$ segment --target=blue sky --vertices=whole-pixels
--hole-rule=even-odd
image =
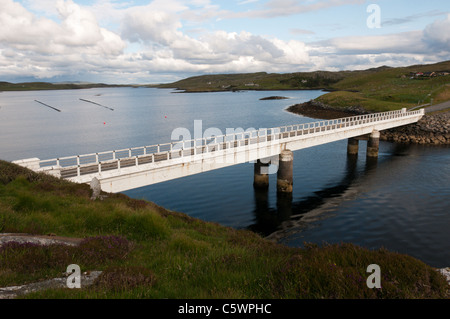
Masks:
[[[450,2],[445,0],[410,1],[400,0],[276,0],[245,0],[223,1],[201,0],[180,1],[176,0],[125,0],[0,0],[0,80],[15,82],[27,80],[56,81],[87,81],[111,83],[155,83],[170,82],[190,76],[213,73],[272,72],[279,73],[324,70],[364,69],[383,65],[401,66],[450,60]],[[373,22],[379,17],[379,28],[367,22]],[[377,11],[368,11],[369,5],[376,5]]]

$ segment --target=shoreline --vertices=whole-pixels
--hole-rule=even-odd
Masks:
[[[408,144],[435,145],[450,145],[450,111],[434,114],[426,114],[418,123],[386,130],[381,132],[380,140]],[[338,109],[313,100],[307,102],[290,106],[286,110],[292,113],[318,119],[322,119],[326,120],[367,114],[373,113],[357,106],[351,106],[344,109]]]
[[[326,88],[297,88],[293,89],[283,88],[277,88],[273,89],[267,88],[235,88],[229,89],[231,88],[223,89],[194,89],[174,87],[168,87],[160,86],[154,88],[163,89],[170,89],[175,91],[171,93],[214,93],[231,92],[236,93],[250,91],[270,91],[274,92],[279,91],[317,91],[332,92],[332,89]]]

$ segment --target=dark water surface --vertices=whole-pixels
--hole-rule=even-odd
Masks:
[[[346,152],[346,140],[294,152],[294,191],[291,198],[276,197],[276,175],[270,175],[270,186],[268,192],[254,191],[253,186],[253,164],[247,163],[125,192],[128,196],[150,200],[169,209],[186,213],[194,217],[241,229],[248,228],[287,245],[302,247],[304,242],[323,243],[350,242],[370,248],[382,247],[414,256],[435,267],[450,267],[450,149],[446,147],[403,145],[381,142],[379,160],[367,161],[365,157],[366,142],[360,141],[360,155],[356,158],[348,158]],[[194,136],[194,120],[202,120],[203,130],[214,127],[225,132],[226,128],[265,128],[316,121],[283,111],[289,105],[305,102],[324,93],[319,91],[262,92],[258,91],[187,94],[175,93],[170,90],[120,88],[60,91],[0,92],[0,159],[11,160],[33,157],[44,159],[170,142],[173,129],[186,127]],[[258,100],[269,96],[289,96],[289,100]],[[34,101],[40,101],[61,110],[57,112]],[[85,99],[115,109],[112,110],[79,99]]]

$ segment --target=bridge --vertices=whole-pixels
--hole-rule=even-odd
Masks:
[[[347,151],[350,155],[358,154],[359,140],[367,139],[367,157],[378,157],[380,131],[417,122],[425,115],[424,109],[413,111],[402,110],[378,113],[265,129],[241,132],[227,135],[214,136],[147,146],[81,155],[44,160],[33,158],[14,161],[12,162],[38,172],[42,172],[78,183],[91,183],[95,178],[99,181],[102,191],[115,193],[221,168],[248,162],[254,162],[254,187],[267,187],[269,180],[268,175],[277,172],[277,191],[288,193],[292,192],[293,178],[293,151],[346,139],[348,140]]]

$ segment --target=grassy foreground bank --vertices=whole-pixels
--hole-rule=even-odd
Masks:
[[[29,244],[6,244],[0,247],[0,288],[61,276],[69,264],[79,264],[82,271],[103,270],[95,285],[81,289],[62,289],[41,291],[26,296],[30,298],[236,298],[448,298],[448,285],[444,277],[431,267],[412,257],[384,250],[372,251],[350,244],[316,246],[310,245],[303,249],[286,247],[268,241],[249,231],[237,230],[192,218],[180,213],[169,211],[150,202],[132,199],[122,194],[109,194],[102,200],[90,200],[91,191],[87,185],[74,184],[45,175],[35,173],[5,161],[0,161],[0,233],[12,233],[53,234],[86,239],[77,247],[54,245],[45,247]],[[369,275],[366,271],[369,264],[378,264],[381,269],[381,289],[369,289],[365,283]]]

